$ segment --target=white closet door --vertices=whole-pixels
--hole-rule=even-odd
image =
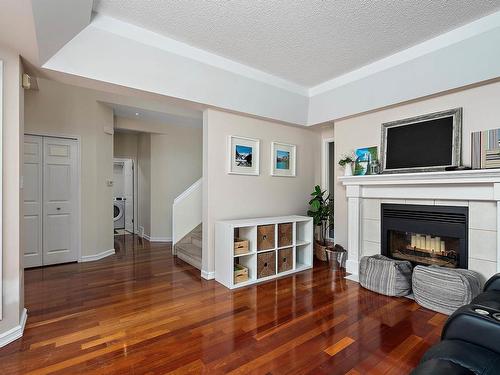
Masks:
[[[43,220],[42,215],[42,180],[43,168],[42,161],[43,139],[37,136],[27,136],[24,137],[24,151],[23,182],[23,197],[24,219],[23,233],[24,239],[23,243],[24,247],[24,267],[33,267],[42,265],[42,224]]]
[[[77,207],[77,195],[78,191],[77,184],[77,141],[66,139],[43,137],[44,147],[43,204],[43,265],[77,261],[78,234]]]
[[[133,189],[134,187],[133,164],[133,160],[126,160],[124,163],[124,169],[123,167],[124,175],[124,196],[126,200],[125,205],[125,229],[133,234],[134,230],[133,218],[134,216],[134,203],[133,201],[134,197],[134,193]]]

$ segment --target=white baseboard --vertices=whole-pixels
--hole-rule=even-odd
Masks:
[[[81,256],[79,262],[85,262],[96,261],[104,258],[108,256],[116,254],[115,253],[115,249],[110,249],[94,255],[89,255]]]
[[[144,234],[143,238],[149,241],[150,242],[171,242],[172,240],[172,238],[170,237],[152,237],[148,235]]]
[[[151,237],[149,241],[152,242],[171,242],[172,240],[172,238],[170,237]]]
[[[21,315],[21,320],[19,325],[1,334],[0,335],[0,348],[22,337],[23,335],[27,319],[27,310],[25,307]]]
[[[352,274],[347,276],[346,275],[345,279],[352,281],[360,283],[359,282],[359,275]]]
[[[346,265],[346,272],[354,275],[358,275],[359,273],[359,262],[351,260],[347,260]]]
[[[207,280],[210,280],[215,279],[215,272],[208,272],[204,270],[201,270],[201,277]]]

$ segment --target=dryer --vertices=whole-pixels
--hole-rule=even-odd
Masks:
[[[125,198],[121,197],[115,197],[113,200],[113,209],[114,215],[113,219],[114,223],[114,229],[124,229],[125,227]]]

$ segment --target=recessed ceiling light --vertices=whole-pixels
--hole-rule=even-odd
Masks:
[[[137,112],[134,114],[137,116],[139,116],[139,113]]]

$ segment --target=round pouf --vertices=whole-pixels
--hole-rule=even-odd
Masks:
[[[462,269],[453,269],[436,266],[415,266],[412,278],[412,284],[415,301],[420,305],[434,311],[449,315],[462,306],[470,303],[481,291],[480,275],[476,272]]]
[[[359,283],[365,288],[375,292],[389,296],[403,296],[408,295],[411,291],[411,281],[412,267],[410,262],[391,259],[381,255],[361,257],[359,272]]]

